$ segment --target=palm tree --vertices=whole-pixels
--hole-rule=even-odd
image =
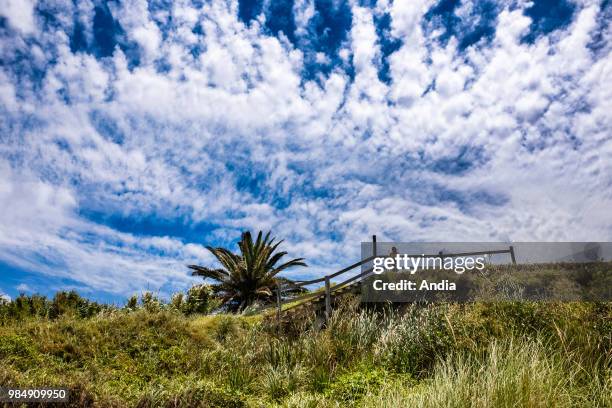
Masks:
[[[221,264],[223,268],[216,269],[195,265],[187,266],[193,270],[192,275],[211,279],[218,282],[210,286],[214,294],[221,297],[223,304],[233,311],[241,311],[257,301],[270,301],[273,297],[274,289],[280,283],[289,285],[289,291],[301,291],[299,287],[290,285],[294,283],[288,279],[275,276],[282,271],[293,266],[307,266],[302,257],[277,265],[281,259],[288,253],[284,251],[274,252],[283,241],[274,242],[276,238],[270,238],[270,231],[262,238],[262,230],[258,233],[256,241],[252,239],[251,232],[243,232],[239,243],[240,255],[234,253],[225,248],[208,246],[206,247],[217,259]]]

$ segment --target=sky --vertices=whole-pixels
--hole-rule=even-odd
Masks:
[[[287,271],[286,277],[319,277],[358,260],[361,242],[376,234],[379,241],[612,241],[612,74],[610,1],[428,1],[254,0],[130,1],[0,0],[0,292],[12,297],[24,292],[48,294],[71,288],[97,300],[120,303],[133,293],[149,290],[164,296],[200,281],[190,276],[186,264],[216,265],[204,245],[235,247],[242,230],[272,230],[292,257],[305,257],[309,267]]]

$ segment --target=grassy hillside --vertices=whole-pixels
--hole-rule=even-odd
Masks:
[[[355,302],[348,302],[334,314],[327,330],[318,330],[308,321],[297,322],[280,333],[257,317],[187,315],[175,307],[152,302],[123,309],[98,308],[92,304],[60,313],[5,319],[0,328],[0,384],[19,386],[67,386],[73,389],[73,406],[208,407],[255,407],[418,406],[427,407],[450,406],[527,406],[531,407],[612,406],[611,348],[612,342],[612,307],[610,303],[483,303],[459,305],[447,304],[412,306],[402,312],[377,313],[357,310]]]

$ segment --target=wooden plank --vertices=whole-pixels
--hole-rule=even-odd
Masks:
[[[280,281],[277,285],[277,321],[279,324],[280,326],[281,314],[282,311],[281,308],[282,301],[281,296],[281,286]]]
[[[325,314],[326,322],[331,316],[331,289],[330,280],[328,276],[326,276],[325,279]]]
[[[290,310],[304,306],[311,302],[314,303],[314,299],[317,299],[315,298],[309,301],[306,301],[292,305],[284,309],[283,312],[285,312],[285,313]],[[320,299],[323,295],[324,294],[317,294],[320,296],[316,296]]]
[[[510,253],[509,249],[504,250],[498,250],[484,251],[470,252],[450,254],[446,254],[442,253],[425,255],[424,254],[408,255],[410,257],[431,257],[433,258],[440,257],[438,258],[455,257],[474,255],[480,255],[495,254]]]
[[[335,292],[339,290],[348,284],[360,278],[365,278],[369,276],[373,273],[373,268],[371,268],[361,273],[350,278],[334,286],[332,291]]]
[[[308,293],[295,298],[291,298],[285,299],[280,302],[283,304],[292,303],[298,301],[305,300],[316,297],[323,296],[324,294],[320,292],[316,292],[312,293]]]
[[[349,266],[329,275],[327,275],[330,279],[335,277],[341,274],[351,270],[368,262],[373,260],[376,257],[372,256],[367,258]],[[304,286],[325,281],[325,277],[320,278],[308,281],[297,281],[300,282],[295,285],[297,286]]]

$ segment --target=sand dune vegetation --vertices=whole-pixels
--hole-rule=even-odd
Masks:
[[[480,407],[503,406],[538,407],[611,406],[612,310],[610,303],[563,302],[559,303],[513,302],[411,305],[401,310],[365,311],[348,295],[323,329],[305,315],[279,330],[274,323],[258,315],[228,314],[206,315],[211,305],[210,293],[202,289],[186,294],[181,301],[163,302],[149,294],[128,301],[125,307],[110,307],[88,301],[73,293],[60,293],[51,300],[36,296],[21,296],[0,306],[0,383],[16,387],[63,386],[72,389],[70,406],[109,407],[329,407],[352,406]]]

